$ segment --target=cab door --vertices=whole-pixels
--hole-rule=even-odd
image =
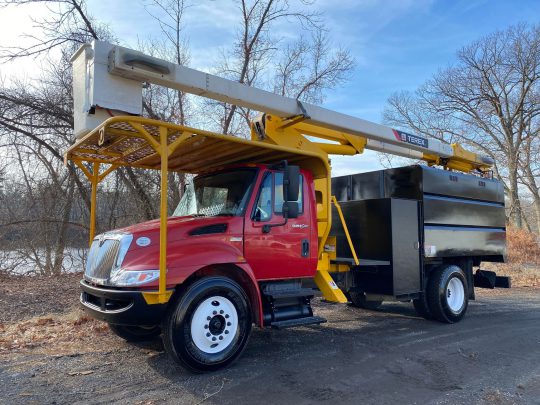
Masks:
[[[250,215],[246,215],[244,238],[244,255],[254,272],[257,279],[275,279],[305,277],[313,276],[314,265],[311,250],[317,247],[310,245],[310,234],[312,225],[309,205],[306,201],[307,187],[303,174],[300,179],[299,208],[299,214],[297,218],[284,220],[282,213],[283,197],[283,171],[266,171],[263,175]]]

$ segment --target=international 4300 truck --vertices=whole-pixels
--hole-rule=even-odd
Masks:
[[[115,333],[129,341],[147,339],[161,335],[167,352],[179,363],[194,371],[211,371],[232,363],[244,350],[253,325],[278,329],[326,322],[313,313],[310,303],[315,293],[309,282],[313,280],[325,299],[369,309],[377,308],[384,300],[411,301],[422,317],[452,324],[462,319],[476,287],[509,287],[510,279],[479,269],[481,262],[504,262],[505,250],[504,192],[500,182],[490,177],[491,161],[459,146],[403,132],[235,83],[107,43],[97,42],[82,47],[74,57],[75,142],[65,155],[89,178],[92,188],[90,247],[82,284],[81,305],[92,316],[107,322]],[[264,112],[251,124],[251,140],[140,117],[141,86],[144,80]],[[97,185],[111,172],[124,166],[161,171],[160,219],[94,235]],[[424,160],[425,164],[332,178],[329,155],[352,155],[362,153],[365,148]],[[177,171],[196,175],[171,216],[167,213],[167,174]]]

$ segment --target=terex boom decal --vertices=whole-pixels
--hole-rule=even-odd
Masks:
[[[424,148],[428,148],[428,139],[426,138],[415,135],[410,134],[405,132],[393,129],[392,130],[397,140],[415,145],[420,146]]]

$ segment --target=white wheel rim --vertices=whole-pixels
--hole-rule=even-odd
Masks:
[[[213,296],[202,301],[198,306],[194,312],[191,323],[191,337],[196,346],[203,352],[211,354],[219,352],[227,348],[233,341],[237,333],[238,325],[238,316],[236,308],[231,301],[224,297],[220,296]]]
[[[463,284],[461,280],[456,277],[452,277],[447,286],[446,293],[446,298],[449,308],[455,313],[459,313],[463,306],[465,299],[465,293]]]

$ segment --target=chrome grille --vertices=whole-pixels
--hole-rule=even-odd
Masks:
[[[112,234],[103,234],[96,238],[93,242],[89,251],[85,272],[85,278],[89,281],[100,284],[106,284],[110,278],[111,272],[117,269],[120,265],[126,253],[132,238],[132,235]]]

